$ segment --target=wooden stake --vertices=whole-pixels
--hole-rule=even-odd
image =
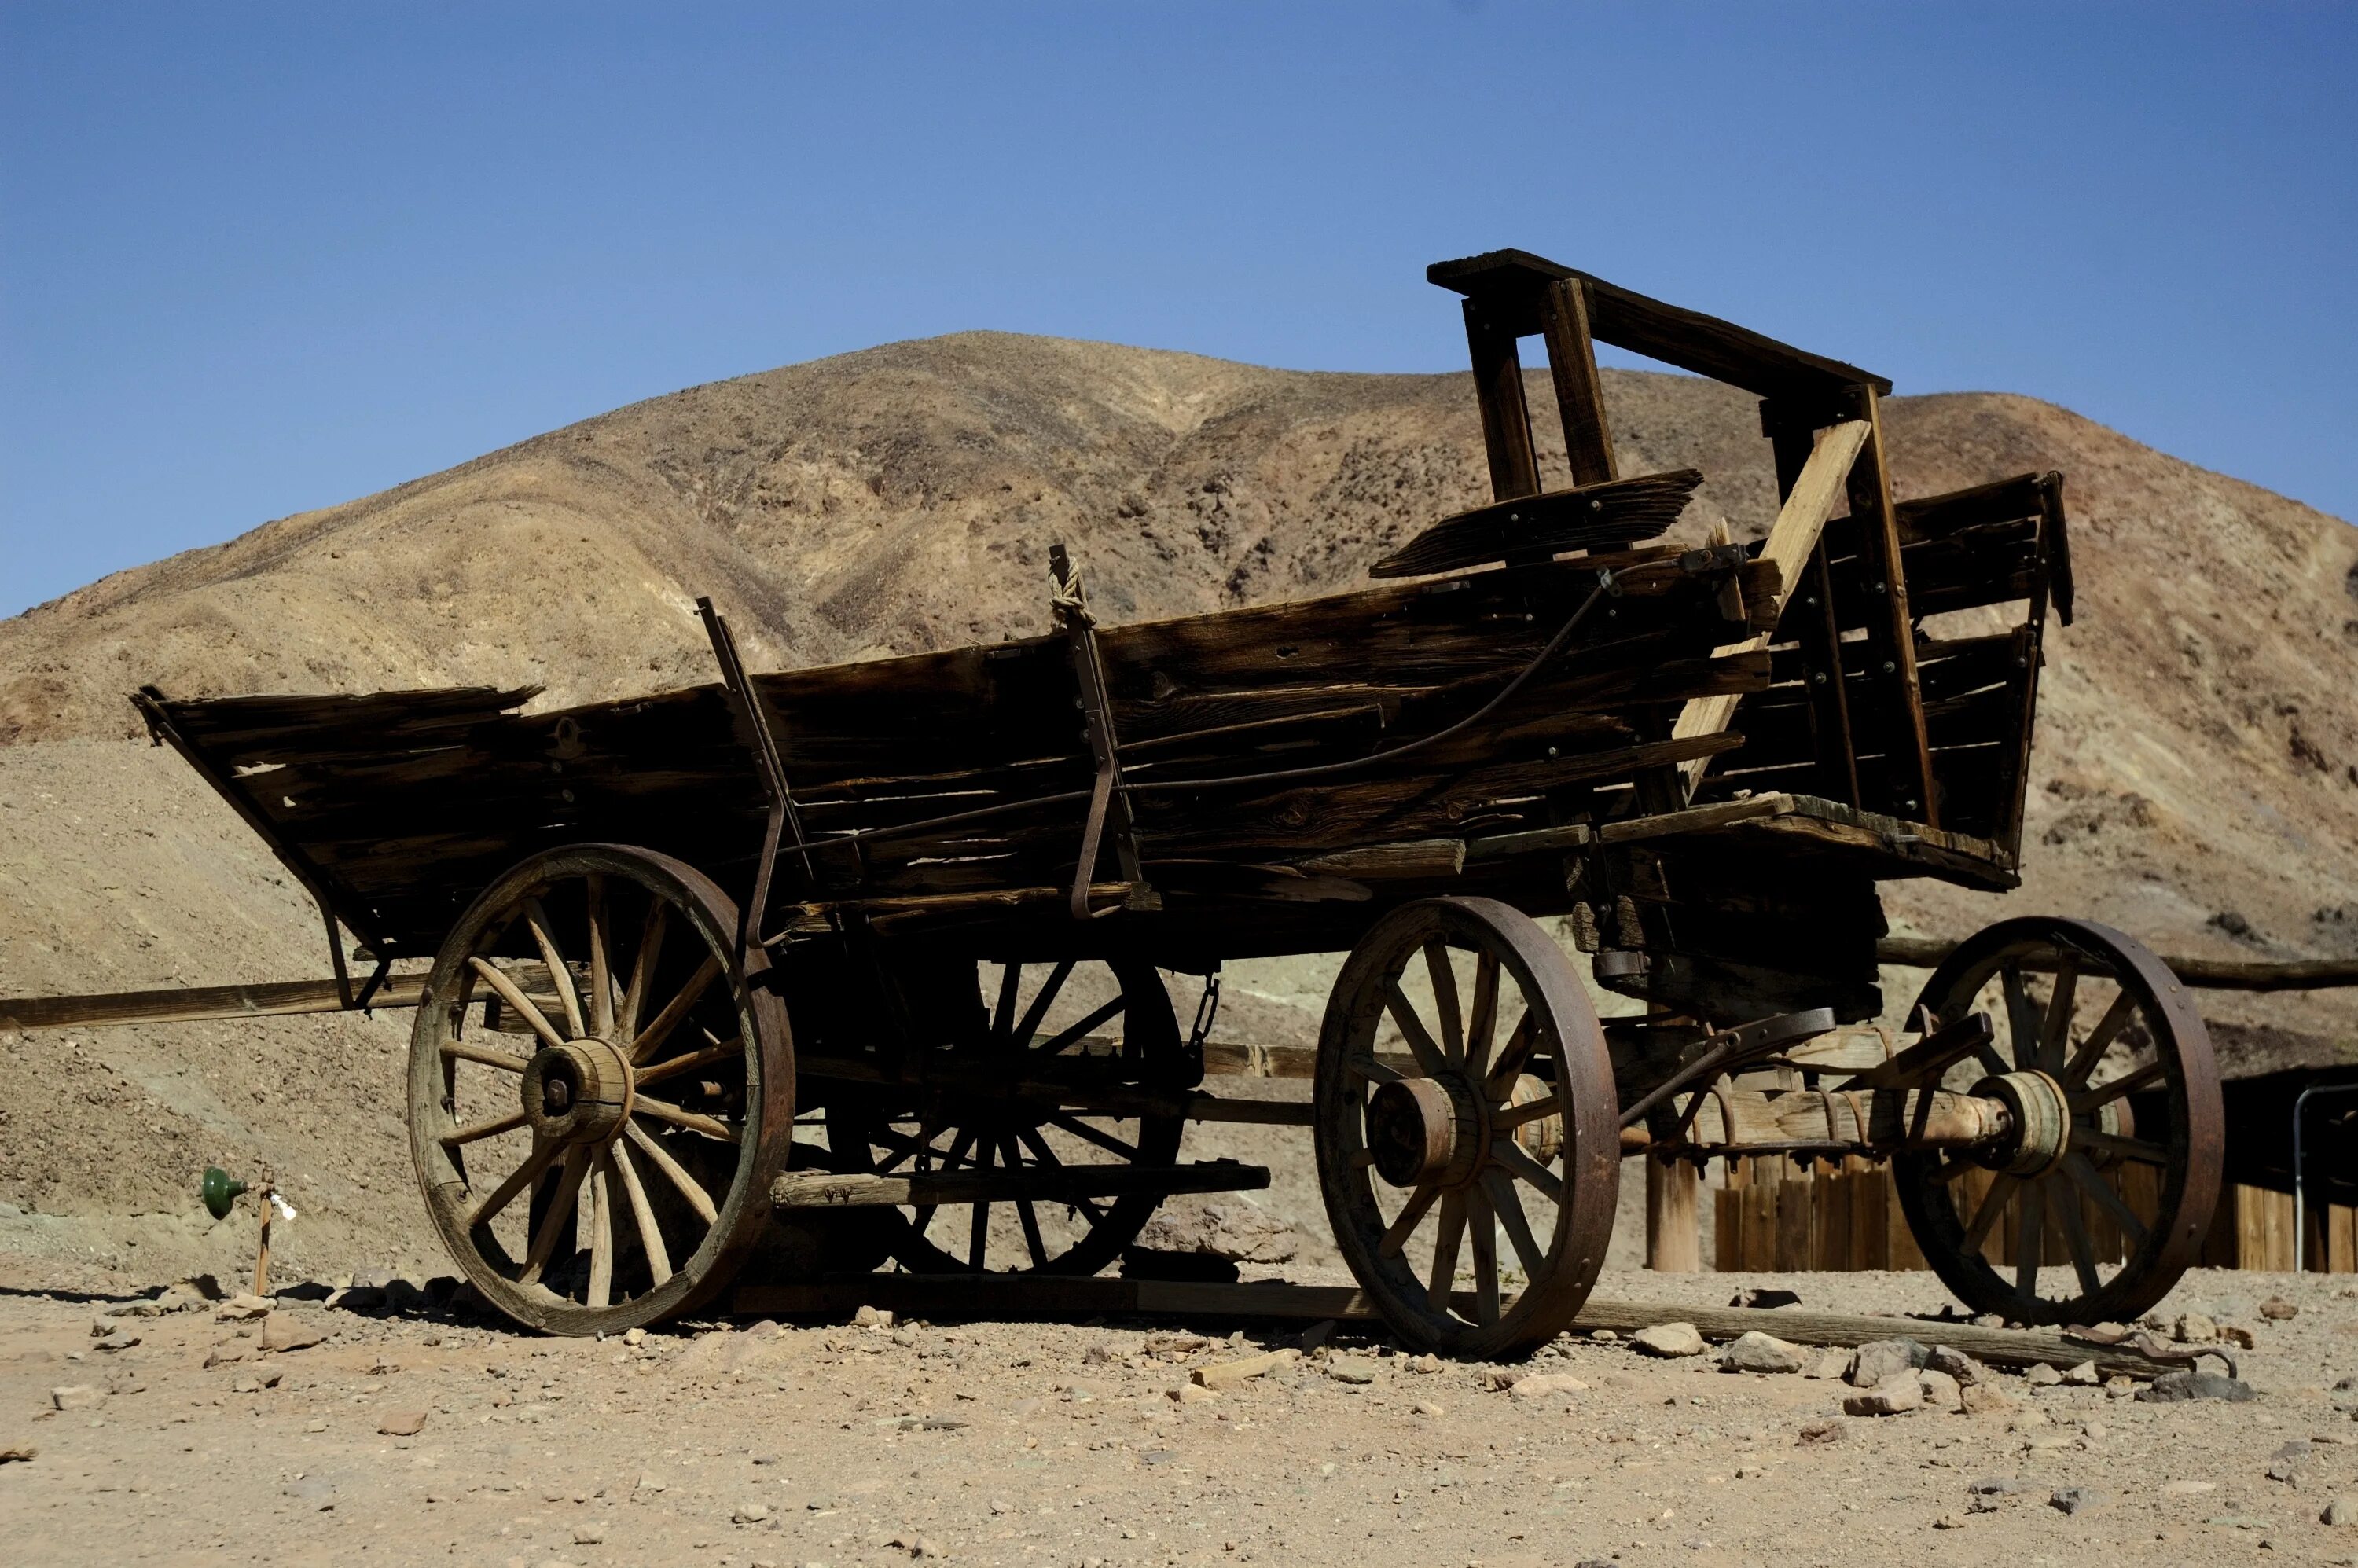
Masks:
[[[1694,1166],[1686,1161],[1649,1158],[1647,1163],[1647,1268],[1657,1271],[1694,1272],[1702,1268],[1698,1216],[1698,1176]]]

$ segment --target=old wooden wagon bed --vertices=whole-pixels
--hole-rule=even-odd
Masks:
[[[1352,594],[1145,624],[1098,625],[1079,565],[1047,552],[1044,636],[912,657],[753,676],[708,604],[720,683],[633,700],[529,713],[530,689],[137,701],[149,722],[240,811],[319,900],[342,978],[344,930],[378,966],[431,957],[413,1044],[408,1120],[427,1205],[475,1286],[521,1321],[572,1334],[630,1326],[708,1303],[730,1283],[872,1270],[1093,1272],[1116,1263],[1164,1195],[1264,1184],[1261,1169],[1179,1157],[1191,1119],[1306,1122],[1341,1250],[1407,1340],[1470,1354],[1527,1350],[1571,1321],[1603,1260],[1622,1154],[1850,1153],[1898,1159],[1903,1204],[1929,1258],[1970,1305],[2023,1322],[2125,1320],[2153,1304],[2192,1258],[2219,1184],[2218,1090],[2202,1028],[2168,972],[2117,932],[2066,919],[2008,920],[1964,944],[1932,977],[1900,1042],[1844,1027],[1877,1016],[1878,882],[1923,875],[1989,891],[2014,887],[2042,639],[2072,605],[2061,476],[2028,475],[1907,503],[1892,498],[1878,378],[1516,251],[1433,267],[1463,299],[1495,500],[1410,540]],[[1762,542],[1660,543],[1704,475],[1617,473],[1593,353],[1601,340],[1757,393],[1783,504]],[[1224,958],[1343,952],[1305,1108],[1204,1094],[1205,1035]],[[1542,485],[1516,344],[1544,339],[1572,470]],[[1601,1022],[1574,964],[1647,1008]],[[1192,1028],[1173,1003],[1180,976],[1206,979]],[[2005,1216],[2016,1255],[1987,1256]]]

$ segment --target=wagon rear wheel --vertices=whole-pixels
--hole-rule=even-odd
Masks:
[[[1379,922],[1349,957],[1331,995],[1319,1046],[1314,1091],[1315,1150],[1325,1200],[1340,1250],[1390,1325],[1412,1344],[1456,1355],[1492,1357],[1526,1354],[1568,1327],[1594,1284],[1613,1224],[1618,1180],[1618,1104],[1604,1034],[1580,979],[1561,948],[1529,917],[1494,900],[1449,898],[1405,905]]]
[[[768,960],[759,949],[736,961],[736,906],[703,874],[671,858],[620,845],[582,845],[536,854],[502,877],[462,916],[438,953],[412,1036],[408,1104],[413,1155],[432,1218],[465,1274],[492,1303],[526,1325],[575,1336],[626,1329],[696,1307],[724,1287],[770,1217],[766,1186],[786,1161],[794,1112],[793,1052],[783,1006],[758,984]]]
[[[1894,1161],[1899,1199],[1920,1249],[1945,1283],[1973,1309],[2028,1324],[2129,1322],[2156,1305],[2197,1260],[2223,1179],[2223,1110],[2209,1035],[2185,989],[2150,952],[2125,934],[2085,921],[2028,916],[1991,925],[1957,947],[1929,979],[1916,1004],[1945,1025],[1978,1010],[1990,1012],[1996,1036],[1979,1059],[1952,1069],[1951,1084],[2006,1099],[2017,1128],[2012,1144],[1977,1156],[1906,1153]]]

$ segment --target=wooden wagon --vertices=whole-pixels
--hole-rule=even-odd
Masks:
[[[2194,1257],[2220,1184],[2220,1097],[2205,1031],[2176,981],[2133,940],[2077,920],[2010,919],[1963,943],[1931,977],[1898,1045],[1843,1026],[1878,1015],[1879,881],[1929,876],[1986,891],[2014,887],[2043,637],[2072,607],[2061,475],[2028,475],[1908,503],[1893,501],[1878,377],[1512,250],[1432,267],[1463,299],[1495,501],[1436,524],[1381,562],[1365,591],[1147,624],[1098,626],[1074,562],[1051,552],[1047,635],[912,657],[752,676],[708,603],[719,684],[537,714],[525,689],[135,701],[319,899],[347,1000],[363,1001],[396,959],[431,957],[410,1054],[407,1124],[427,1206],[469,1280],[522,1323],[565,1334],[616,1330],[709,1304],[731,1283],[866,1271],[1094,1273],[1117,1262],[1165,1195],[1263,1185],[1265,1169],[1179,1157],[1191,1119],[1307,1125],[1340,1251],[1392,1327],[1411,1344],[1483,1357],[1527,1351],[1569,1324],[1603,1263],[1625,1154],[1887,1156],[1922,1250],[1969,1306],[2022,1323],[2125,1321],[2154,1305]],[[1765,541],[1659,544],[1703,475],[1617,473],[1592,343],[1614,344],[1758,394],[1782,504]],[[1206,1094],[1206,1035],[1224,958],[1347,952],[1326,1011],[1308,1106]],[[1542,486],[1517,344],[1544,339],[1572,472]],[[1601,989],[1648,1005],[1600,1022],[1578,963]],[[1180,976],[1205,979],[1192,1028],[1172,999]],[[2124,1238],[2125,1264],[2095,1260],[2091,1225]],[[376,972],[345,973],[346,931]]]

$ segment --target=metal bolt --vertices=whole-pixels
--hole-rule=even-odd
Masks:
[[[1826,672],[1820,670],[1812,673],[1812,679],[1813,683],[1822,686],[1826,684],[1828,677]]]
[[[1896,673],[1896,664],[1892,661],[1887,660],[1882,662],[1882,669],[1884,673],[1888,674]]]
[[[1509,513],[1509,523],[1520,522],[1520,513]]]

